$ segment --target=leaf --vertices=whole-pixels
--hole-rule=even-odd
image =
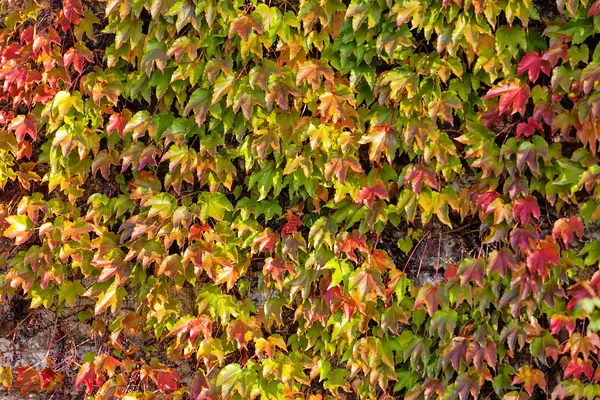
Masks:
[[[508,248],[503,247],[499,250],[495,250],[491,252],[488,258],[488,262],[487,273],[489,275],[494,271],[498,271],[502,277],[505,277],[508,269],[513,270],[516,266],[513,254]]]
[[[210,93],[207,89],[197,88],[190,96],[188,102],[183,112],[183,115],[186,116],[193,111],[194,117],[197,124],[200,128],[206,119],[207,113],[210,106],[211,105],[210,100]]]
[[[530,90],[528,84],[522,87],[514,83],[507,83],[509,84],[502,83],[489,90],[483,99],[488,99],[496,97],[500,97],[498,111],[500,115],[512,108],[511,115],[519,112],[522,114],[530,95]]]
[[[156,39],[151,39],[145,43],[143,55],[140,65],[146,73],[149,78],[152,74],[155,63],[157,68],[163,72],[166,66],[166,52],[167,50],[163,42]]]
[[[318,90],[321,85],[321,78],[324,78],[333,88],[334,82],[334,74],[331,68],[327,64],[325,61],[320,60],[316,62],[312,61],[308,61],[302,64],[298,69],[296,77],[296,85],[299,86],[305,81],[311,86],[314,91]]]
[[[525,390],[530,397],[532,396],[534,388],[536,385],[545,392],[546,388],[546,381],[543,372],[538,369],[532,369],[527,365],[523,365],[519,370],[517,375],[513,378],[512,385],[523,383]]]
[[[228,36],[231,40],[237,33],[244,41],[244,42],[248,42],[249,36],[253,28],[258,34],[263,33],[263,29],[260,23],[256,20],[250,16],[244,15],[234,19],[230,24],[230,28]]]
[[[209,192],[202,192],[202,193],[199,199],[200,209],[200,218],[202,222],[206,222],[209,217],[219,221],[223,221],[226,212],[233,211],[233,206],[226,196],[221,193],[216,193],[212,194]]]
[[[536,217],[534,218],[539,219],[541,214],[539,207],[537,203],[537,200],[534,196],[530,195],[525,198],[521,198],[516,200],[513,205],[514,220],[523,224],[527,224],[531,218],[531,216]]]
[[[12,120],[8,127],[9,130],[14,130],[16,138],[18,143],[20,143],[25,139],[25,135],[29,135],[32,140],[35,141],[37,134],[36,120],[33,114],[26,115],[28,116],[19,115],[12,119]]]
[[[275,247],[276,243],[280,241],[280,236],[270,228],[267,228],[254,238],[253,245],[256,246],[258,245],[258,251],[262,253],[265,249],[268,250],[270,255],[273,255],[275,252]]]
[[[10,224],[8,228],[4,230],[4,236],[10,238],[15,239],[15,246],[21,245],[26,242],[33,235],[34,231],[34,224],[32,220],[26,215],[20,215],[18,216],[9,216],[4,220]]]
[[[94,385],[97,379],[95,368],[94,364],[89,362],[85,362],[78,371],[75,382],[75,388],[79,391],[81,386],[86,386],[85,392],[87,396],[93,391]]]
[[[444,348],[443,352],[442,365],[445,369],[450,363],[455,371],[459,371],[461,360],[464,364],[466,357],[467,348],[468,346],[468,339],[461,337],[454,337],[450,343]]]
[[[485,264],[482,258],[473,259],[467,258],[462,260],[457,271],[457,275],[460,279],[461,285],[464,288],[469,281],[475,280],[480,287],[483,287],[483,277],[485,270]]]
[[[446,311],[438,310],[434,315],[431,320],[430,324],[429,333],[431,336],[435,332],[437,332],[438,337],[443,340],[446,336],[446,330],[451,337],[455,329],[458,317],[458,313],[453,310]]]
[[[369,251],[364,237],[362,237],[358,231],[353,231],[350,235],[345,231],[337,241],[340,244],[336,244],[337,251],[345,254],[351,260],[356,263],[358,260],[355,251],[358,250],[362,253],[368,253]]]
[[[382,154],[385,154],[388,161],[391,164],[394,158],[400,143],[399,140],[399,136],[396,130],[387,125],[383,125],[379,126],[373,126],[369,128],[369,134],[363,137],[359,142],[361,144],[371,144],[369,154],[369,160],[373,162],[379,162]]]
[[[440,304],[445,304],[447,300],[445,296],[446,296],[443,288],[438,286],[429,284],[425,284],[419,291],[413,307],[413,311],[422,305],[426,305],[427,311],[430,316],[433,316],[437,309]]]
[[[363,267],[356,270],[350,277],[348,283],[348,291],[357,290],[361,300],[364,300],[368,294],[370,298],[375,295],[382,297],[384,296],[384,286],[379,271],[373,268],[365,268]]]
[[[534,51],[528,53],[524,55],[519,64],[517,72],[519,75],[525,73],[523,72],[528,72],[529,81],[534,82],[538,79],[542,64],[542,60],[538,52]]]
[[[581,240],[584,234],[584,227],[582,219],[577,216],[571,216],[573,217],[561,218],[555,221],[552,231],[552,236],[556,241],[560,236],[567,248],[575,235]]]
[[[423,181],[427,182],[428,186],[434,189],[439,190],[439,186],[434,172],[430,169],[423,165],[417,166],[411,166],[408,170],[405,179],[405,187],[407,187],[409,183],[412,185],[413,192],[418,195],[421,193],[422,183]]]
[[[326,121],[332,121],[334,124],[343,119],[344,114],[346,110],[345,106],[346,102],[356,108],[356,102],[352,93],[348,87],[339,85],[341,86],[336,86],[333,92],[328,91],[319,96],[320,103],[318,109],[322,117]]]
[[[225,366],[219,373],[216,380],[216,384],[220,389],[221,395],[223,398],[227,398],[231,394],[232,390],[240,384],[240,380],[242,375],[242,370],[239,364],[235,363],[232,363]]]
[[[373,205],[377,198],[383,200],[388,198],[388,191],[380,180],[375,181],[373,186],[367,186],[362,188],[359,193],[355,201],[357,205],[363,204],[367,207],[371,209]]]
[[[533,273],[538,273],[542,278],[543,281],[546,276],[546,272],[548,264],[559,265],[558,247],[555,243],[551,243],[546,241],[539,242],[539,248],[530,254],[527,259],[527,263],[529,270]]]

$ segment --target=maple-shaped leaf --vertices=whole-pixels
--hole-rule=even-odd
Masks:
[[[41,388],[41,378],[39,373],[34,367],[28,366],[19,366],[14,369],[15,374],[17,375],[15,380],[13,383],[12,388],[19,388],[22,396],[24,396],[32,392],[38,392]]]
[[[15,239],[15,247],[24,243],[33,235],[34,231],[34,224],[32,220],[26,215],[21,215],[17,216],[12,216],[6,217],[5,221],[10,225],[4,231],[4,236],[10,238]]]
[[[32,114],[28,114],[27,116],[19,115],[12,120],[8,127],[8,130],[14,130],[16,138],[18,143],[22,142],[25,138],[26,133],[33,140],[35,140],[37,136],[36,117]]]
[[[380,272],[373,268],[367,268],[363,267],[356,270],[350,277],[348,281],[348,290],[357,290],[360,300],[364,300],[367,295],[371,296],[376,295],[383,297],[384,295],[384,288]]]
[[[164,367],[164,369],[156,372],[156,377],[155,381],[158,389],[161,393],[165,393],[168,391],[173,391],[177,390],[179,381],[181,383],[181,379],[175,370],[171,369],[173,368]]]
[[[584,231],[584,227],[583,222],[581,218],[577,216],[574,216],[566,218],[561,218],[555,222],[552,231],[552,236],[556,241],[560,236],[567,248],[575,235],[581,239],[583,238]]]
[[[99,373],[106,373],[110,378],[114,376],[116,372],[116,368],[121,366],[122,364],[120,361],[108,354],[102,354],[104,355],[97,356],[94,360],[95,369]]]
[[[375,162],[379,162],[381,155],[385,154],[387,160],[391,165],[400,143],[399,140],[399,133],[388,125],[379,125],[377,126],[371,126],[367,135],[359,140],[359,144],[371,144],[369,154],[370,161]]]
[[[536,217],[534,218],[539,219],[541,214],[540,209],[538,205],[537,200],[534,196],[530,195],[525,198],[518,199],[514,202],[513,207],[514,220],[523,224],[527,224],[531,218],[531,216]]]
[[[503,83],[492,88],[488,92],[482,99],[488,99],[500,96],[498,110],[499,114],[502,114],[508,110],[512,109],[511,115],[523,111],[524,107],[529,99],[530,93],[530,89],[528,85],[520,86],[514,82],[509,83]]]
[[[342,233],[338,238],[336,242],[336,247],[338,252],[344,253],[349,259],[356,263],[358,260],[357,256],[355,252],[357,250],[362,253],[369,253],[365,238],[356,230],[349,234],[346,232]]]
[[[458,395],[459,400],[465,400],[469,399],[469,394],[471,394],[475,400],[478,398],[480,390],[480,385],[478,381],[478,376],[464,373],[459,375],[456,381],[456,392]]]
[[[350,169],[358,173],[362,173],[363,170],[359,162],[349,157],[334,157],[328,161],[325,165],[324,177],[328,183],[334,174],[342,185],[343,183],[344,185],[348,169]]]
[[[273,255],[275,251],[275,244],[279,241],[280,237],[278,233],[274,232],[271,228],[267,228],[254,238],[253,244],[254,246],[258,245],[258,252],[263,252],[265,249],[269,251],[269,254]]]
[[[548,264],[559,265],[559,249],[556,243],[545,241],[541,241],[537,249],[528,256],[527,261],[527,266],[532,273],[536,273],[542,277],[542,281],[546,276],[547,268]]]
[[[234,37],[236,33],[245,41],[243,42],[248,42],[248,39],[253,28],[259,35],[264,31],[260,22],[252,17],[247,15],[243,15],[236,18],[230,23],[230,28],[228,36],[230,39]]]
[[[91,63],[93,62],[93,55],[91,51],[84,45],[78,45],[69,49],[64,55],[64,64],[65,68],[69,68],[70,65],[73,64],[75,69],[78,73],[83,73],[83,65],[86,60]]]
[[[269,257],[265,260],[265,264],[263,268],[263,274],[267,276],[272,276],[278,284],[278,286],[281,290],[283,283],[283,276],[284,270],[292,274],[296,271],[295,270],[293,264],[285,263],[282,259]]]
[[[534,136],[531,142],[527,141],[523,141],[519,147],[517,153],[517,168],[521,173],[526,163],[532,172],[536,177],[540,177],[540,173],[537,161],[539,157],[546,159],[548,155],[549,146],[543,138],[539,136]]]
[[[527,365],[523,365],[519,370],[517,375],[513,379],[512,383],[513,385],[522,383],[525,390],[530,397],[532,396],[534,388],[537,385],[541,390],[546,391],[546,381],[544,373],[538,369],[534,368],[531,368]]]
[[[511,231],[510,236],[510,240],[511,246],[515,251],[520,250],[527,253],[530,251],[532,244],[538,241],[538,236],[535,230],[530,226],[523,228],[516,227]]]
[[[129,110],[125,110],[121,113],[114,113],[110,116],[108,124],[106,126],[107,135],[111,135],[113,131],[117,131],[119,137],[124,138],[124,130],[128,122],[131,117],[131,113]]]
[[[440,304],[444,306],[447,302],[446,294],[444,288],[436,285],[432,285],[428,283],[428,284],[423,285],[419,291],[413,307],[413,310],[421,306],[421,305],[425,305],[430,316],[433,316],[437,309]]]
[[[489,275],[494,271],[498,271],[502,277],[505,277],[508,269],[513,270],[516,265],[513,253],[507,248],[503,247],[499,250],[495,250],[491,252],[488,258],[487,274]]]
[[[427,167],[423,165],[413,166],[408,169],[405,179],[405,187],[411,184],[414,194],[415,192],[418,196],[421,192],[423,180],[428,184],[428,186],[439,191],[439,187],[434,171]]]
[[[89,362],[85,362],[78,371],[75,382],[75,388],[79,391],[81,386],[85,386],[85,392],[87,396],[92,393],[94,386],[97,380],[97,375],[95,369],[95,365]]]
[[[359,193],[355,201],[357,205],[363,204],[369,208],[373,208],[373,204],[377,198],[383,200],[388,198],[388,192],[386,188],[380,180],[376,180],[372,186],[367,186],[362,188]]]
[[[524,55],[519,64],[517,72],[519,75],[528,72],[529,81],[534,82],[538,79],[540,71],[542,68],[542,63],[547,61],[543,60],[537,51],[533,51]],[[548,62],[548,68],[549,70],[550,65]],[[547,68],[543,70],[546,72]]]
[[[356,108],[356,101],[349,87],[343,85],[339,85],[335,87],[334,91],[328,91],[319,96],[320,103],[318,109],[322,117],[326,121],[332,121],[334,124],[343,119],[346,109],[345,105],[348,104]]]
[[[296,216],[292,215],[290,215],[286,217],[287,219],[287,223],[282,227],[281,232],[281,236],[292,235],[294,235],[297,231],[298,227],[303,226],[304,224],[301,219]]]
[[[70,21],[73,22],[77,20],[78,15],[83,15],[84,13],[82,4],[81,0],[63,0],[63,9],[65,17]]]
[[[334,83],[334,73],[324,60],[315,61],[310,60],[299,66],[296,78],[296,85],[299,86],[305,81],[312,86],[313,91],[317,91],[321,85],[321,78],[324,78],[332,87]]]
[[[195,121],[200,128],[206,119],[207,113],[210,107],[211,103],[211,98],[209,90],[200,88],[197,89],[190,95],[188,103],[184,110],[183,115],[187,116],[192,110],[194,115]]]
[[[368,255],[368,261],[370,265],[378,270],[383,273],[389,270],[395,270],[395,264],[394,262],[385,250],[376,249],[371,253],[373,254]]]
[[[443,352],[442,365],[445,369],[450,363],[455,371],[459,371],[461,360],[464,364],[466,358],[466,354],[469,343],[468,339],[461,337],[454,337],[450,343],[444,348]]]
[[[582,360],[581,358],[577,358],[569,361],[564,371],[564,379],[567,379],[572,376],[576,379],[580,379],[581,375],[585,375],[589,379],[591,379],[595,372],[594,365],[592,360]]]
[[[478,371],[481,371],[484,365],[484,360],[489,368],[490,367],[495,370],[497,362],[497,350],[496,343],[491,340],[485,340],[485,347],[476,341],[471,342],[467,350],[466,357],[466,362],[473,362],[473,364]]]
[[[457,321],[458,317],[458,313],[453,310],[446,311],[442,310],[437,310],[430,322],[429,334],[432,335],[435,331],[440,339],[444,339],[446,336],[446,332],[450,335],[452,335],[456,326]]]
[[[576,322],[571,317],[564,315],[557,314],[552,316],[550,321],[551,333],[556,336],[561,330],[564,326],[571,336],[575,330],[576,326]]]
[[[485,272],[485,261],[481,258],[474,259],[470,258],[465,258],[467,259],[462,260],[457,271],[457,275],[460,279],[461,285],[464,288],[468,282],[472,281],[472,280],[476,281],[479,286],[483,288],[483,276]]]

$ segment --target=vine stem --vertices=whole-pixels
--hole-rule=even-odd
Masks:
[[[422,241],[430,234],[428,233],[424,235],[423,236],[417,244],[413,249],[410,255],[408,260],[407,260],[403,269],[403,272],[405,272],[407,267],[413,256],[415,252],[419,246]]]

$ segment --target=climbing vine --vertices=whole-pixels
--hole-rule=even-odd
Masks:
[[[44,366],[34,366],[14,360],[0,365],[0,386],[25,393],[42,392],[51,397],[82,395],[97,399],[250,399],[464,399],[597,398],[600,394],[599,350],[600,172],[600,0],[533,1],[527,0],[252,0],[28,0],[0,2],[0,236],[0,302],[12,308],[24,301],[28,310],[46,309],[58,318],[71,314],[98,346],[68,364],[60,361],[65,352],[49,353]],[[10,329],[15,339],[31,322],[26,317]],[[55,322],[51,342],[64,334]]]

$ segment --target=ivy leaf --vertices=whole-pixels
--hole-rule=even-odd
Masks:
[[[363,204],[371,209],[373,205],[377,198],[383,200],[388,198],[388,191],[380,180],[375,181],[373,186],[367,186],[362,188],[359,193],[355,201],[357,205]]]
[[[36,120],[32,113],[26,116],[19,115],[12,119],[12,120],[8,127],[9,130],[14,130],[16,138],[18,143],[20,143],[25,139],[25,135],[29,135],[29,136],[34,142],[37,136]]]
[[[253,244],[258,246],[258,251],[262,253],[265,249],[268,250],[270,255],[273,255],[275,252],[275,246],[277,242],[279,242],[280,238],[279,234],[275,232],[270,228],[267,228],[254,238]]]
[[[424,284],[419,291],[413,307],[413,311],[422,305],[426,305],[427,311],[430,316],[433,316],[437,309],[440,304],[445,304],[447,301],[445,293],[444,288],[436,285]]]
[[[216,382],[217,386],[220,387],[221,395],[223,398],[227,398],[231,394],[232,390],[240,384],[240,380],[242,375],[242,370],[239,364],[233,363],[225,366],[219,373],[217,377]]]
[[[163,72],[166,66],[166,52],[167,50],[163,42],[156,39],[151,39],[145,43],[143,55],[140,65],[146,73],[147,77],[151,77],[154,65]]]
[[[548,153],[548,145],[542,137],[535,136],[531,142],[526,141],[522,142],[518,149],[517,156],[517,168],[521,173],[526,163],[535,176],[539,178],[540,174],[538,163],[538,158],[541,157],[546,160]]]
[[[499,250],[495,250],[491,252],[488,258],[488,262],[487,273],[489,275],[494,271],[498,271],[502,277],[505,277],[508,269],[513,270],[516,266],[513,254],[509,249],[503,247]]]
[[[567,248],[575,235],[581,239],[583,238],[584,231],[584,227],[582,219],[577,216],[571,216],[573,217],[562,218],[558,219],[554,224],[552,231],[552,236],[556,241],[560,236]]]
[[[537,200],[534,196],[530,195],[525,198],[521,198],[516,200],[513,205],[514,220],[523,224],[527,224],[532,216],[539,220],[541,213],[539,207],[537,203]]]
[[[487,92],[483,99],[488,99],[496,97],[500,97],[498,111],[500,115],[512,108],[511,115],[519,112],[523,113],[523,110],[530,96],[530,90],[528,84],[522,87],[513,82],[511,83],[503,83],[494,87]]]
[[[206,222],[209,217],[213,218],[218,221],[223,221],[226,212],[233,211],[233,206],[226,196],[219,192],[212,194],[209,192],[202,192],[199,201],[201,207],[200,212],[200,218],[202,222]]]
[[[458,317],[458,313],[453,310],[446,311],[438,310],[431,319],[429,331],[430,336],[437,331],[438,337],[443,340],[446,336],[446,330],[450,336],[452,335],[456,326],[457,321]]]
[[[379,162],[381,155],[384,154],[391,165],[399,146],[398,133],[388,125],[382,125],[380,126],[374,126],[370,127],[368,135],[364,136],[359,142],[361,144],[371,144],[369,154],[369,159],[373,162]]]
[[[546,382],[545,377],[543,372],[538,369],[531,368],[527,365],[523,365],[519,370],[517,375],[513,379],[512,383],[513,385],[522,383],[527,394],[531,397],[535,386],[537,385],[539,388],[545,391],[546,389]]]
[[[253,28],[258,34],[263,33],[263,29],[259,21],[256,20],[250,16],[244,15],[234,19],[230,24],[230,28],[228,36],[231,40],[237,33],[244,41],[244,42],[248,42],[249,36]]]
[[[410,183],[415,194],[420,195],[423,181],[427,182],[428,186],[434,189],[439,190],[439,186],[434,172],[429,168],[423,165],[415,166],[414,165],[409,167],[405,179],[405,188]]]
[[[334,83],[334,73],[324,60],[320,60],[316,62],[310,61],[306,62],[299,67],[296,77],[296,85],[299,86],[305,81],[310,84],[313,90],[317,91],[321,85],[321,78],[324,78],[332,87]]]
[[[10,216],[6,218],[6,222],[8,222],[9,226],[8,228],[4,230],[4,236],[10,238],[15,239],[15,246],[21,245],[26,242],[33,235],[34,231],[34,224],[32,220],[26,215],[20,215],[18,216]]]
[[[538,273],[542,278],[543,281],[546,276],[546,271],[548,264],[559,265],[558,246],[554,243],[542,241],[537,249],[528,256],[527,263],[529,270],[533,273]]]
[[[76,390],[80,390],[81,385],[86,387],[85,393],[88,395],[92,393],[94,385],[97,379],[94,363],[86,362],[80,368],[76,377],[75,384]]]
[[[483,277],[485,269],[485,264],[482,258],[473,259],[471,258],[466,258],[460,262],[457,274],[460,277],[461,285],[464,288],[469,281],[475,280],[480,287],[483,287]]]
[[[465,361],[468,344],[468,340],[463,337],[454,337],[450,343],[444,348],[443,352],[442,365],[445,369],[450,363],[455,371],[459,371],[461,361]]]
[[[207,113],[210,106],[210,93],[207,89],[197,88],[190,96],[188,102],[183,112],[183,115],[186,116],[193,111],[194,117],[197,124],[200,128],[206,119]]]
[[[542,60],[538,52],[534,51],[526,54],[521,60],[519,64],[517,72],[519,75],[525,73],[523,72],[528,72],[528,77],[531,82],[535,82],[539,76],[542,64]]]
[[[384,288],[379,271],[373,268],[367,268],[363,267],[356,270],[350,277],[348,283],[348,290],[357,290],[361,300],[364,300],[366,296],[375,294],[381,297],[384,297]]]

